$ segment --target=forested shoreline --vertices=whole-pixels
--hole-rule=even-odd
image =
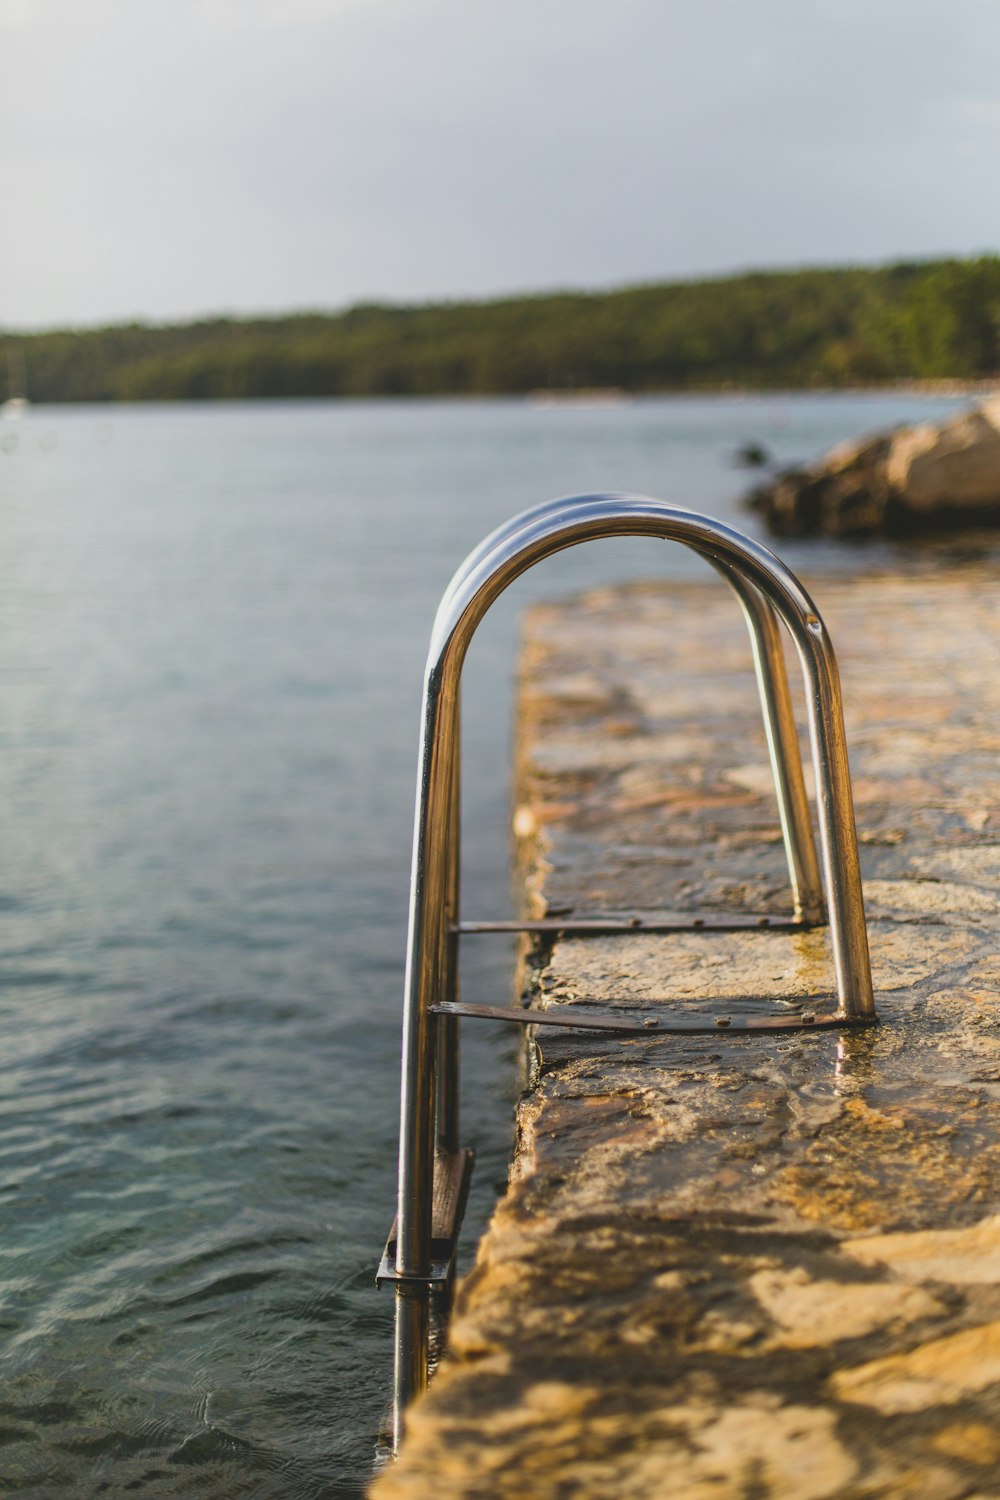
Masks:
[[[493,395],[610,387],[632,392],[841,387],[915,380],[980,381],[1000,372],[1000,256],[899,264],[884,267],[755,272],[719,279],[645,285],[604,292],[570,292],[418,306],[362,305],[340,313],[307,313],[265,318],[217,318],[166,326],[140,324],[31,333],[0,332],[10,371],[24,371],[25,393],[35,402],[123,401],[352,396]]]

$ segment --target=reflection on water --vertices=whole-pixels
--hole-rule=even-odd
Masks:
[[[0,453],[4,567],[0,588],[0,782],[6,821],[0,864],[2,1305],[4,1341],[0,1473],[11,1492],[198,1497],[358,1496],[367,1478],[386,1397],[391,1300],[373,1292],[372,1273],[392,1214],[401,973],[420,674],[434,607],[454,565],[485,533],[516,510],[561,492],[632,488],[729,517],[746,478],[730,466],[737,447],[756,439],[790,463],[857,431],[954,404],[885,397],[644,400],[616,409],[536,409],[525,403],[336,403],[30,411]],[[516,586],[472,646],[465,693],[466,897],[469,912],[501,915],[506,906],[507,707],[515,614],[523,601],[615,576],[697,571],[695,559],[649,542],[614,542],[562,555]],[[517,1039],[484,1028],[466,1041],[465,1135],[480,1151],[466,1253],[506,1167]],[[464,971],[467,996],[502,1002],[510,990],[511,942],[497,938],[470,948]],[[851,566],[854,552],[825,548],[826,564]]]

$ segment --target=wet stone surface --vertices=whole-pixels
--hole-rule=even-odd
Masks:
[[[1000,597],[986,563],[822,582],[815,592],[840,656],[880,1026],[858,1033],[609,1037],[536,1029],[511,1184],[457,1298],[448,1353],[427,1397],[413,1410],[401,1458],[374,1486],[378,1500],[408,1497],[780,1497],[790,1500],[890,1495],[942,1500],[1000,1494]],[[522,660],[517,832],[528,912],[788,911],[789,897],[747,642],[731,599],[715,586],[606,590],[529,616]],[[788,1009],[832,994],[827,933],[751,931],[565,939],[528,952],[523,977],[527,1004],[650,1013]]]

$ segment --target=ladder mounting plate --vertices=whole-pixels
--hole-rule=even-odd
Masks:
[[[476,1153],[468,1148],[452,1153],[439,1153],[435,1156],[430,1264],[426,1274],[418,1275],[399,1272],[396,1267],[397,1226],[394,1220],[375,1278],[377,1287],[389,1282],[429,1287],[446,1285],[452,1280],[459,1233],[464,1215]]]

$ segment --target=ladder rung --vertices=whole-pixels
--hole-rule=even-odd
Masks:
[[[834,1011],[817,1012],[812,1010],[763,1014],[731,1013],[716,1016],[694,1013],[683,1015],[645,1014],[637,1018],[615,1013],[578,1011],[579,1001],[568,1007],[550,1010],[515,1008],[457,1002],[443,1002],[428,1007],[430,1014],[504,1021],[526,1026],[537,1025],[606,1032],[654,1035],[674,1033],[695,1034],[716,1034],[720,1031],[766,1033],[831,1029],[875,1023],[876,1016],[851,1017]]]
[[[796,915],[711,912],[707,913],[667,912],[642,916],[548,917],[540,919],[502,919],[466,920],[454,925],[452,930],[462,935],[498,933],[550,933],[560,935],[610,935],[633,932],[658,933],[689,930],[721,932],[760,929],[780,931],[808,929],[818,924]]]

